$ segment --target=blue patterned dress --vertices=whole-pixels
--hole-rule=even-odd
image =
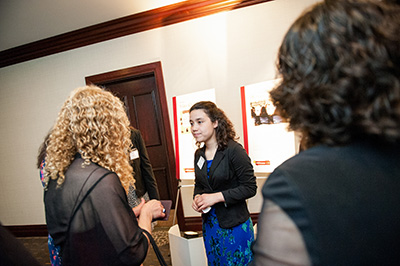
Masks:
[[[246,222],[229,229],[220,228],[217,218],[214,207],[212,207],[208,214],[203,215],[203,225],[202,229],[204,242],[208,261],[208,265],[217,266],[244,266],[249,264],[253,259],[253,255],[251,249],[251,245],[254,240],[254,230],[252,222],[250,217]],[[209,171],[212,161],[213,160],[207,160],[207,171]]]

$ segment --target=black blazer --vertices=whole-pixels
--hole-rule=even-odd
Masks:
[[[251,161],[246,152],[240,144],[232,140],[229,140],[226,148],[217,150],[210,168],[209,179],[207,176],[207,166],[204,147],[199,149],[195,153],[195,158],[194,162],[195,168],[195,181],[194,196],[198,194],[209,193],[222,192],[226,203],[218,203],[214,205],[219,223],[222,228],[231,228],[245,222],[250,216],[246,203],[246,199],[253,197],[256,193],[257,188],[256,179]]]
[[[134,148],[138,150],[139,157],[135,159],[131,160],[131,165],[135,173],[134,176],[135,179],[136,193],[139,198],[143,196],[147,191],[150,199],[160,199],[158,188],[154,174],[152,168],[144,141],[141,134],[139,130],[135,129],[131,129],[131,140]]]

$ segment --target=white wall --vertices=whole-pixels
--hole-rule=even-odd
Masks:
[[[225,111],[234,124],[238,134],[242,137],[242,128],[239,87],[275,78],[275,69],[276,53],[282,39],[289,26],[305,8],[318,0],[277,0],[270,2],[185,22],[124,37],[53,55],[0,69],[0,170],[0,221],[5,225],[21,225],[44,224],[43,192],[39,179],[39,173],[35,166],[38,147],[55,120],[59,109],[71,90],[86,83],[84,77],[97,74],[158,61],[162,63],[170,119],[172,123],[172,96],[179,95],[206,89],[215,88],[217,105]]]

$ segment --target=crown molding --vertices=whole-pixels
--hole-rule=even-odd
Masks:
[[[178,23],[189,20],[236,9],[246,7],[257,4],[268,2],[274,0],[191,0],[186,1],[143,12],[102,23],[69,32],[26,44],[5,50],[0,52],[0,68],[46,56],[78,48],[89,45],[145,31]]]

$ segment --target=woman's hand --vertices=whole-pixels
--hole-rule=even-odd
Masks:
[[[225,201],[222,193],[221,192],[217,192],[217,193],[206,194],[196,195],[192,203],[192,207],[195,211],[200,212],[201,212],[205,209],[214,205],[219,202],[223,202]]]
[[[143,205],[141,212],[141,213],[145,212],[151,214],[151,216],[153,220],[155,219],[164,218],[166,214],[164,212],[164,207],[159,200],[151,200],[149,201]]]
[[[200,212],[201,213],[202,211],[198,205],[197,204],[197,198],[201,196],[200,195],[196,195],[193,201],[192,202],[192,207],[196,212]]]
[[[145,202],[144,198],[141,198],[141,203],[137,206],[133,208],[132,209],[135,214],[136,217],[139,217],[141,210],[145,203]]]
[[[139,226],[140,227],[151,233],[151,224],[152,220],[160,218],[164,218],[166,214],[164,212],[164,207],[159,200],[150,200],[142,206],[141,210],[140,215],[138,218],[138,222]]]

